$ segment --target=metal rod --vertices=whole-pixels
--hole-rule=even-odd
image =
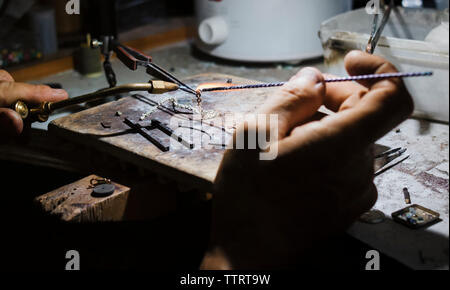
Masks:
[[[396,73],[376,74],[356,76],[337,78],[325,79],[324,83],[343,82],[355,81],[370,80],[381,79],[398,78],[417,77],[421,77],[432,76],[434,72],[414,72],[410,73]],[[287,82],[278,82],[274,83],[255,84],[249,85],[242,85],[226,87],[217,87],[201,89],[200,92],[207,92],[224,91],[231,90],[250,89],[265,88],[278,87],[283,86]]]
[[[63,101],[52,103],[49,104],[51,112],[52,111],[70,106],[85,103],[104,98],[104,97],[109,96],[125,93],[132,91],[150,91],[154,88],[152,83],[137,83],[135,84],[131,84],[119,86],[111,88],[104,89],[96,92],[73,98],[68,99]]]
[[[181,81],[172,74],[169,73],[154,63],[149,63],[147,66],[147,68],[149,68],[154,71],[155,71],[160,74],[161,74],[170,80],[178,84],[182,90],[195,95],[196,94],[195,90],[188,86],[188,85]],[[183,89],[182,87],[186,88],[188,90]]]
[[[78,104],[85,103],[111,96],[134,91],[145,91],[154,94],[161,94],[172,91],[176,91],[180,88],[178,84],[162,81],[151,81],[148,83],[137,83],[118,86],[116,87],[103,89],[95,92],[58,102],[43,102],[37,106],[30,109],[27,104],[19,99],[12,107],[22,118],[24,120],[29,118],[32,120],[42,122],[46,122],[53,111]]]

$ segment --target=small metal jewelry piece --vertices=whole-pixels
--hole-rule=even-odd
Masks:
[[[141,121],[143,121],[165,104],[168,103],[172,104],[173,109],[180,110],[186,110],[191,112],[194,114],[198,114],[202,115],[202,120],[212,119],[216,117],[218,114],[216,111],[212,110],[202,111],[201,107],[197,108],[191,105],[186,105],[178,103],[176,99],[173,97],[169,97],[157,103],[152,109],[145,113],[141,115],[140,120]],[[197,102],[200,101],[200,106],[201,104],[201,96],[199,101],[198,99]]]
[[[200,114],[203,120],[202,100],[202,91],[198,89],[197,91],[196,89],[196,97],[198,108],[200,112]]]
[[[99,185],[106,184],[110,184],[112,183],[110,179],[102,178],[98,179],[94,178],[90,180],[90,187],[87,188],[91,189]]]

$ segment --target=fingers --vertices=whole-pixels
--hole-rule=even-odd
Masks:
[[[393,64],[392,64],[385,59],[381,57],[373,55],[360,51],[352,51],[346,55],[345,60],[344,60],[346,69],[349,75],[353,76],[371,74],[394,73],[398,71]],[[369,89],[372,89],[373,87],[378,85],[395,87],[404,85],[400,78],[391,78],[393,79],[381,80],[365,80],[358,82]]]
[[[0,70],[0,81],[13,82],[14,82],[14,80],[12,76],[6,71],[4,70]]]
[[[356,105],[363,96],[368,92],[367,88],[357,83],[353,82],[345,82],[341,83],[326,83],[326,95],[324,101],[324,105],[329,109],[335,112],[348,109]],[[335,78],[335,76],[329,74],[325,74],[325,78]]]
[[[382,87],[385,88],[395,89],[403,86],[402,80],[398,78],[386,80],[371,80],[361,81],[359,84],[355,82],[335,83],[327,83],[327,92],[324,103],[327,108],[335,112],[349,109],[355,106],[364,96],[370,89],[374,89]],[[355,76],[355,75],[378,74],[384,73],[397,72],[396,68],[390,63],[381,57],[375,56],[359,51],[352,51],[345,57],[345,65],[349,75]],[[327,75],[327,78],[332,78],[332,75]]]
[[[41,85],[34,85],[22,83],[15,83],[12,77],[6,71],[0,70],[0,136],[6,135],[9,136],[15,136],[19,135],[23,132],[24,126],[22,119],[14,110],[9,109],[16,101],[20,100],[30,104],[38,104],[45,101],[55,102],[66,99],[69,95],[63,90],[50,89],[50,87]]]
[[[292,129],[298,124],[312,117],[322,105],[326,90],[325,88],[323,75],[316,69],[310,68],[303,69],[281,88],[277,95],[270,98],[259,111],[264,114],[277,114],[279,119],[279,134],[280,138],[287,136]]]
[[[332,152],[339,148],[341,154],[354,152],[367,147],[386,134],[407,118],[412,112],[414,107],[411,97],[400,79],[365,82],[371,89],[366,93],[357,86],[358,91],[345,100],[341,105],[341,110],[338,114],[330,115],[317,122],[311,122],[295,129],[295,133],[281,141],[278,147],[280,152],[291,152],[302,144],[322,143],[327,140],[332,140],[333,148]],[[395,72],[395,68],[384,59],[360,52],[352,52],[346,59],[349,73],[364,74]],[[338,90],[333,93],[333,88],[327,88],[327,95],[335,96],[335,109],[340,103],[351,91],[351,86],[347,86],[342,92]]]
[[[0,136],[6,135],[12,137],[17,136],[21,134],[23,130],[23,122],[20,116],[14,111],[10,109],[4,108],[0,108]]]
[[[34,85],[22,83],[8,82],[4,81],[0,83],[0,107],[8,107],[15,103],[16,101],[21,100],[27,103],[32,104],[37,104],[46,101],[54,102],[63,100],[69,97],[66,91],[58,89],[51,89],[50,87],[42,85]]]
[[[374,80],[361,82],[371,90],[363,95],[358,102],[351,104],[351,110],[346,110],[322,120],[324,126],[334,128],[339,134],[347,136],[347,138],[353,146],[367,146],[373,143],[406,119],[412,112],[414,108],[413,101],[401,79],[397,78],[388,80]],[[364,53],[355,51],[348,54],[346,58],[346,66],[350,74],[372,74],[396,72],[396,68],[386,60],[382,58]]]

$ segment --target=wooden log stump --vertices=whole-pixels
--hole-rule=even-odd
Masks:
[[[104,178],[95,175],[91,175],[74,183],[67,185],[41,196],[36,198],[35,202],[44,212],[53,217],[57,217],[58,219],[66,222],[83,223],[105,222],[114,221],[122,221],[124,218],[130,191],[130,188],[124,186],[113,182],[115,189],[114,193],[106,197],[97,197],[93,193],[93,189],[91,184],[91,180],[95,179],[99,180]]]

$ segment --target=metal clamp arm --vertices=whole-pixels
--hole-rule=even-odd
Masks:
[[[114,48],[114,51],[121,62],[125,64],[129,69],[134,70],[132,71],[137,70],[138,66],[142,66],[144,67],[148,65],[152,60],[152,57],[145,54],[137,50],[121,44],[117,43]]]

